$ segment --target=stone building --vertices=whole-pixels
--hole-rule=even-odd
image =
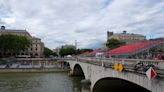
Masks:
[[[1,56],[4,56],[9,54],[9,55],[17,57],[41,57],[45,56],[43,54],[44,47],[44,43],[40,41],[42,40],[39,38],[33,37],[25,30],[10,29],[6,29],[5,26],[1,26],[0,33],[0,35],[11,34],[13,35],[24,36],[31,40],[32,42],[31,46],[26,50],[24,51],[19,52],[21,53],[7,53],[9,52],[4,53],[0,53]]]
[[[107,35],[107,40],[112,39],[112,38],[117,39],[121,41],[126,43],[127,44],[131,44],[139,42],[142,42],[146,40],[146,36],[140,34],[128,33],[126,32],[128,31],[123,31],[123,33],[118,33],[114,34],[113,32],[109,32],[108,30]]]

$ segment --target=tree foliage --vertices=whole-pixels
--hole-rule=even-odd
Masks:
[[[20,36],[8,34],[4,35],[0,35],[0,52],[2,53],[6,52],[15,53],[20,53],[18,52],[23,51],[28,48],[31,44],[31,40],[30,40],[24,36]]]
[[[53,54],[53,51],[46,47],[44,47],[44,53],[45,57],[48,57]]]
[[[87,52],[93,51],[93,49],[77,49],[77,54],[81,54]]]
[[[60,50],[59,54],[62,56],[69,55],[77,54],[76,53],[76,51],[74,47],[69,47],[65,48],[65,46],[63,49],[63,46]]]
[[[58,56],[57,53],[54,52],[50,49],[46,47],[44,47],[44,53],[45,57],[50,57],[51,55],[54,56]]]
[[[110,49],[118,48],[119,47],[126,44],[124,43],[126,42],[122,42],[116,39],[109,39],[106,44],[106,46]]]

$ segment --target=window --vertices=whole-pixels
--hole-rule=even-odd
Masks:
[[[35,56],[38,56],[37,52],[36,54],[35,52]]]

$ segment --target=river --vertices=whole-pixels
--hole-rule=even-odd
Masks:
[[[80,92],[80,82],[81,78],[77,77],[69,77],[67,73],[1,73],[0,76],[0,92]]]

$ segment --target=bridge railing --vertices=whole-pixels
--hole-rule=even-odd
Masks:
[[[126,59],[110,58],[90,58],[84,57],[86,58],[78,58],[78,61],[83,62],[84,62],[96,65],[102,66],[108,68],[114,68],[114,64],[122,64],[122,65],[124,69],[124,70],[129,71],[131,71],[145,74],[145,72],[149,67],[153,67],[159,75],[164,76],[164,60],[151,60],[135,59]]]
[[[59,60],[62,61],[71,60],[75,60],[75,58],[71,57],[73,58],[15,58],[15,60],[20,61],[48,61],[57,60],[55,61]]]

